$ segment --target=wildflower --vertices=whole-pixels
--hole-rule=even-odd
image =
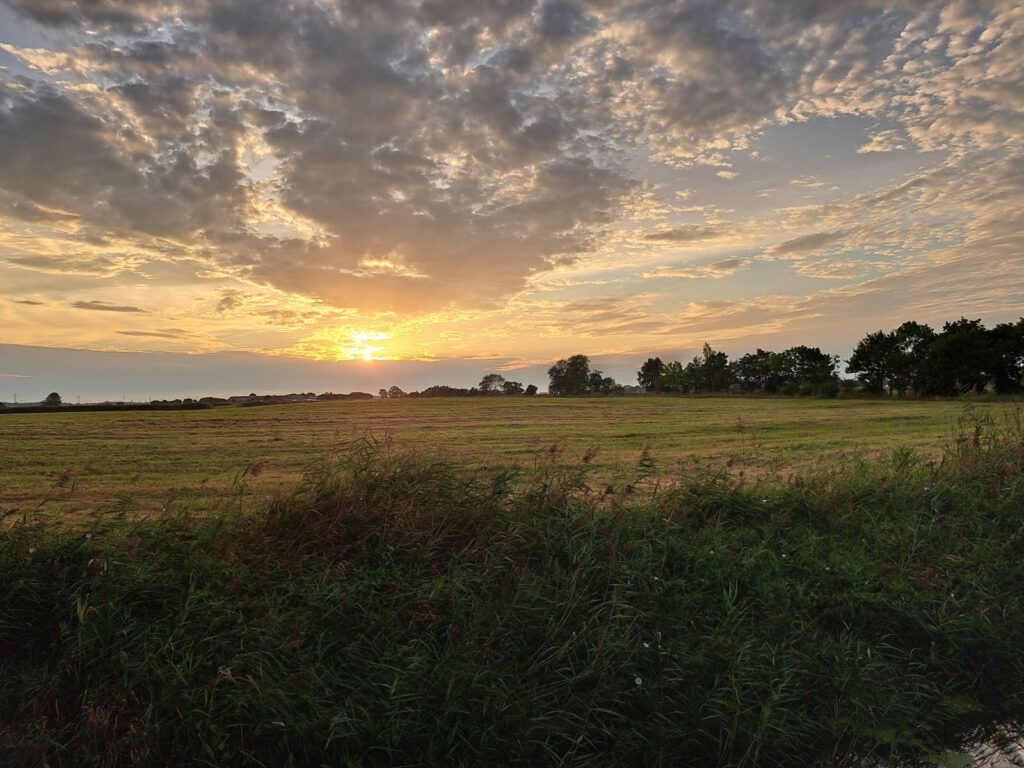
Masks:
[[[38,550],[34,547],[29,548],[29,554],[33,554]]]
[[[643,683],[643,681],[641,677],[637,676],[636,678],[635,676],[634,682],[637,687],[641,687]]]
[[[654,581],[658,581],[660,580],[658,576],[654,576],[653,579]]]
[[[783,553],[781,556],[782,559],[786,559],[787,555]]]
[[[766,504],[768,503],[768,499],[766,498],[762,498],[762,504]]]
[[[90,533],[86,533],[84,537],[87,540],[92,538],[92,534]]]
[[[643,647],[646,649],[650,647],[650,644],[647,642],[643,642]]]

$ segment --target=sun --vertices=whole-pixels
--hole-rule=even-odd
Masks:
[[[389,339],[389,334],[375,331],[365,331],[361,330],[348,333],[348,341],[340,343],[338,349],[339,359],[360,359],[367,362],[384,359],[380,354],[384,351],[385,347],[369,343],[383,341]]]

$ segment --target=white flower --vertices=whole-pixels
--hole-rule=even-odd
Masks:
[[[634,682],[637,687],[641,687],[643,683],[643,681],[641,677],[637,676],[636,678],[635,676]]]
[[[31,547],[29,550],[30,555],[31,554],[34,554],[37,550],[35,547]]]
[[[647,642],[643,642],[643,647],[646,649],[650,647],[650,644]]]
[[[784,559],[788,556],[786,554],[782,554],[781,557],[783,559]]]
[[[766,498],[762,498],[762,503],[764,504],[768,503],[768,499]]]
[[[653,579],[654,581],[658,581],[660,580],[658,576],[654,576]]]

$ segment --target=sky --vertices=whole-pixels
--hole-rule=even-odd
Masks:
[[[912,319],[937,326],[962,315],[995,323],[1024,316],[1024,5],[1009,1],[879,2],[868,0],[211,0],[0,0],[0,400],[39,399],[52,390],[93,400],[278,391],[325,391],[474,384],[488,371],[543,386],[550,363],[578,352],[626,384],[648,356],[687,360],[706,342],[733,354],[805,344],[845,356],[865,333]]]

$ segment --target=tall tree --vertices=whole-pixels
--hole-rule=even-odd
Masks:
[[[688,378],[686,368],[678,361],[672,361],[666,365],[662,377],[661,391],[668,392],[684,392],[688,390]]]
[[[800,345],[786,350],[781,354],[783,374],[788,384],[798,393],[818,395],[834,395],[838,389],[838,377],[835,369],[839,362],[838,357],[822,352],[819,348]]]
[[[660,389],[661,379],[665,372],[666,366],[658,356],[647,360],[641,367],[637,374],[638,384],[648,392],[658,391]]]
[[[972,391],[982,391],[991,379],[997,366],[991,336],[986,330],[980,319],[972,320],[962,319],[945,323],[942,331],[929,346],[927,356],[921,367],[921,389],[924,394],[943,395],[961,394]]]
[[[774,393],[779,392],[786,381],[787,374],[785,358],[778,353],[758,348],[756,352],[743,355],[731,364],[734,377],[741,391],[746,392],[755,392]]]
[[[891,373],[891,364],[895,347],[894,338],[880,330],[866,336],[857,344],[851,357],[847,362],[847,373],[854,373],[864,386],[866,391],[880,394],[884,392]]]
[[[485,395],[490,394],[497,394],[501,392],[505,379],[501,374],[489,373],[484,376],[478,386],[480,393]]]
[[[989,332],[993,362],[992,370],[994,386],[999,393],[1015,393],[1024,391],[1024,317],[1017,322],[997,324]]]
[[[687,367],[688,388],[698,392],[719,392],[727,390],[734,381],[733,373],[730,367],[727,353],[714,350],[709,344],[704,343],[701,356],[695,357]]]
[[[560,360],[548,369],[549,381],[549,393],[556,395],[566,395],[583,394],[588,391],[588,381],[590,374],[590,362],[588,357],[584,355],[575,355],[567,359]]]
[[[930,326],[911,321],[907,321],[890,333],[892,349],[889,364],[889,381],[892,391],[906,393],[908,389],[920,390],[921,367],[936,336],[934,330]]]

